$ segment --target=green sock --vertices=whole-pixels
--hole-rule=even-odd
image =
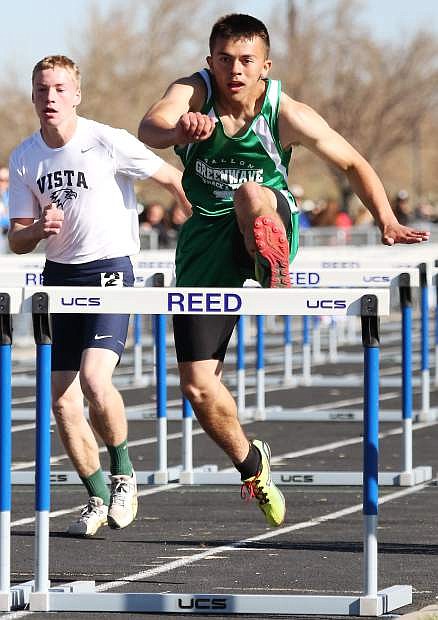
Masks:
[[[97,471],[90,476],[85,478],[81,477],[81,479],[87,490],[90,497],[93,496],[100,497],[103,501],[105,505],[109,506],[110,500],[110,493],[107,485],[105,479],[103,472],[100,467]]]
[[[110,470],[112,475],[126,475],[130,476],[132,474],[133,468],[128,452],[127,440],[126,440],[117,446],[107,446],[110,458]]]

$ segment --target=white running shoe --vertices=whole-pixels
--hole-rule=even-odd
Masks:
[[[68,534],[75,536],[89,537],[94,536],[100,527],[107,524],[108,508],[100,497],[91,496],[87,505],[82,510],[78,519],[71,524],[68,529]]]
[[[137,492],[137,488],[135,472],[133,471],[131,476],[125,475],[111,475],[111,495],[110,504],[108,512],[108,525],[113,529],[120,529],[129,525],[136,517],[138,507]]]

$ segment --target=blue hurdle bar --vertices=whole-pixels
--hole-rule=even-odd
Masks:
[[[303,332],[302,337],[303,341],[302,354],[303,358],[302,367],[302,379],[304,385],[311,385],[311,356],[310,333],[310,316],[303,316]]]
[[[164,484],[168,483],[167,455],[167,393],[166,370],[166,315],[156,315],[154,323],[155,327],[156,370],[157,421],[157,444],[158,456],[157,471],[154,477],[154,482],[158,484]]]
[[[135,313],[133,321],[134,351],[134,382],[139,384],[142,380],[142,315],[136,314]]]
[[[438,272],[435,275],[435,310],[434,314],[435,328],[435,387],[438,386]],[[438,268],[438,259],[435,262],[435,268]]]
[[[292,332],[291,326],[292,320],[290,316],[283,316],[284,324],[283,334],[284,340],[284,372],[283,379],[284,385],[293,385],[293,355]]]
[[[237,407],[239,415],[244,416],[245,412],[245,317],[241,315],[237,323],[237,354],[236,363],[237,385]]]
[[[422,390],[422,403],[420,419],[427,421],[430,419],[430,380],[429,357],[429,318],[428,295],[427,268],[426,262],[419,265],[420,274],[421,318],[421,368]]]
[[[378,504],[378,463],[379,389],[379,324],[377,316],[377,300],[371,295],[362,299],[362,339],[364,350],[364,403],[363,480],[364,548],[364,596],[376,597],[378,592],[377,583],[377,526]]]
[[[49,525],[50,503],[50,463],[51,445],[50,427],[51,405],[51,332],[50,318],[48,312],[48,295],[44,293],[38,293],[33,296],[32,303],[32,316],[34,337],[37,349],[36,368],[36,400],[35,475],[35,521],[36,525],[35,550],[35,592],[45,595],[48,591],[49,585]]]
[[[401,307],[402,323],[402,413],[403,435],[403,445],[402,466],[404,472],[412,472],[412,416],[413,402],[412,371],[412,299],[409,273],[402,273],[399,278],[400,303]]]
[[[185,397],[183,397],[182,407],[183,413],[183,426],[182,457],[182,469],[180,478],[188,475],[191,479],[187,480],[191,484],[193,473],[193,445],[192,438],[193,416],[193,410],[190,401]]]
[[[257,419],[265,419],[265,379],[264,356],[264,315],[256,315],[257,332],[256,355],[256,389],[257,393],[256,416]]]
[[[10,530],[11,508],[11,465],[12,461],[11,440],[12,369],[11,358],[12,332],[12,324],[10,312],[10,298],[8,294],[0,293],[0,447],[0,575],[0,611],[9,610],[11,601],[10,588]]]

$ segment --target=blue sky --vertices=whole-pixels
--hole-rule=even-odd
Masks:
[[[71,53],[73,34],[78,32],[93,0],[3,0],[1,11],[0,58],[0,67],[4,77],[10,66],[21,75],[23,84],[27,83],[34,65],[40,58],[51,53]],[[438,0],[362,0],[363,10],[360,14],[362,20],[381,39],[394,40],[406,38],[420,27],[434,28],[438,32]],[[269,15],[270,4],[269,0],[235,0],[235,11],[251,13],[263,19]],[[125,0],[94,0],[104,10],[115,4],[120,5]],[[299,3],[312,2],[316,5],[328,5],[333,0],[298,0]],[[75,41],[75,45],[80,45],[80,41]],[[216,0],[213,5],[217,7]]]

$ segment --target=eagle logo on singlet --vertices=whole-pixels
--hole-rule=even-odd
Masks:
[[[62,210],[67,202],[77,198],[78,195],[77,192],[69,188],[61,188],[63,189],[54,190],[50,195],[52,203]]]

